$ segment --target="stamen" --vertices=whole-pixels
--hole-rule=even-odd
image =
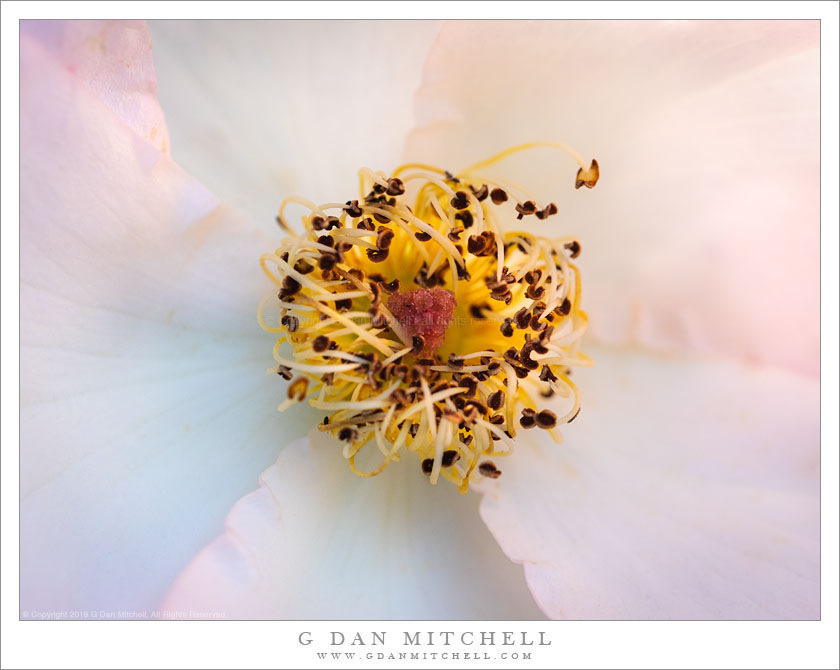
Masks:
[[[292,382],[280,410],[307,399],[312,406],[330,412],[317,427],[336,436],[353,472],[364,477],[375,476],[406,452],[414,452],[431,484],[444,477],[465,493],[473,476],[497,478],[503,474],[492,459],[511,455],[517,429],[542,428],[559,443],[558,425],[574,420],[580,410],[580,393],[568,376],[570,365],[588,365],[590,361],[577,350],[588,321],[582,309],[579,270],[572,262],[581,254],[580,242],[571,236],[551,241],[532,232],[510,230],[520,220],[536,231],[543,220],[558,213],[556,203],[540,203],[517,185],[476,174],[514,153],[542,146],[562,149],[578,162],[575,186],[594,187],[599,175],[597,160],[587,164],[567,147],[550,142],[516,146],[458,173],[422,164],[406,164],[389,175],[363,168],[359,171],[359,193],[342,201],[318,205],[298,196],[285,198],[278,211],[277,220],[290,234],[273,253],[262,254],[260,265],[275,285],[277,316],[268,319],[267,298],[258,307],[258,321],[266,331],[285,335],[274,342],[275,373]],[[359,471],[355,458],[370,444],[383,460],[373,470]],[[309,210],[301,218],[303,233],[293,233],[285,210],[291,203]],[[552,408],[565,397],[568,406],[555,413]],[[280,347],[291,347],[291,355],[280,356]]]

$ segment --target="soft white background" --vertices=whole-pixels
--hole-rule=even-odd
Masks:
[[[837,218],[836,188],[837,106],[837,6],[824,3],[764,6],[728,4],[727,11],[754,18],[760,10],[764,16],[809,18],[832,13],[823,23],[823,137],[824,153],[823,192],[830,195],[823,205],[823,398],[823,448],[823,621],[819,623],[661,623],[540,623],[529,626],[473,626],[440,622],[410,627],[419,630],[546,629],[553,631],[555,661],[536,657],[539,667],[557,664],[580,667],[836,667],[837,594],[836,513],[837,434],[836,430]],[[15,394],[17,382],[16,351],[16,229],[8,223],[17,219],[15,198],[3,198],[2,254],[3,282],[3,555],[2,574],[3,583],[2,610],[4,626],[3,667],[151,667],[163,662],[170,667],[314,667],[312,654],[295,643],[299,631],[351,630],[346,624],[244,623],[211,624],[198,622],[165,625],[123,623],[99,625],[17,623],[16,503],[17,435]],[[16,147],[13,141],[17,124],[13,93],[17,84],[17,16],[67,16],[67,6],[43,5],[38,7],[3,4],[3,193],[16,193]],[[658,17],[664,5],[635,6],[602,4],[595,8],[581,3],[567,9],[581,16],[629,14]],[[687,4],[667,7],[669,16],[720,16],[721,7]],[[399,9],[419,18],[435,12],[435,4],[406,4]],[[359,8],[337,4],[328,10],[332,16],[359,17]],[[386,622],[360,626],[361,630],[405,630],[403,623]],[[543,15],[552,8],[540,4],[517,8],[520,14]],[[129,4],[117,8],[126,17],[154,13]],[[242,4],[226,8],[218,15],[245,16],[250,9]],[[73,7],[97,17],[102,6],[90,5]],[[366,8],[370,16],[379,15],[388,8],[376,4]],[[253,17],[266,14],[265,6],[250,6]],[[467,16],[475,10],[466,4],[459,9]],[[180,11],[194,10],[195,6],[182,5]]]

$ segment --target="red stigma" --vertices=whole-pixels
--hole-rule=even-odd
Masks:
[[[403,293],[398,293],[389,297],[387,305],[408,335],[412,337],[420,335],[425,340],[425,349],[434,350],[442,344],[456,304],[454,295],[451,291],[439,288],[427,289],[421,289]]]

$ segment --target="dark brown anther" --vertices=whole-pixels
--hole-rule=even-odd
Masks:
[[[568,423],[570,423],[576,419],[580,412],[581,408],[578,408],[578,409],[575,413],[567,422]]]
[[[473,218],[472,213],[466,210],[462,210],[455,214],[455,219],[461,222],[465,229],[471,227],[473,224]]]
[[[390,220],[386,215],[379,213],[374,213],[373,215],[374,219],[380,223],[385,224],[387,224]]]
[[[389,248],[393,239],[395,235],[394,231],[386,228],[384,228],[379,231],[376,242],[377,249],[384,250]]]
[[[561,316],[565,316],[569,314],[571,310],[571,303],[568,298],[564,298],[564,300],[559,306],[555,308],[554,312]]]
[[[514,371],[516,376],[520,379],[524,379],[528,377],[530,372],[527,368],[520,366],[514,366]]]
[[[517,218],[520,219],[526,215],[533,215],[536,211],[536,205],[532,200],[528,200],[523,203],[515,205],[515,208],[519,215]]]
[[[495,411],[500,409],[504,403],[505,399],[505,393],[501,390],[497,390],[487,396],[487,403],[489,407]]]
[[[513,322],[511,318],[506,318],[502,324],[500,328],[501,333],[506,337],[512,337],[514,333]]]
[[[530,357],[533,345],[529,346],[529,343],[526,343],[523,347],[520,353],[520,361],[522,365],[530,371],[535,370],[539,368],[539,363],[535,361]]]
[[[376,328],[386,328],[389,324],[388,318],[383,312],[379,311],[371,312],[371,327]]]
[[[529,326],[531,318],[531,314],[529,312],[527,307],[523,307],[514,315],[514,319],[518,328],[525,329]]]
[[[299,282],[294,278],[290,276],[285,276],[283,282],[283,287],[284,293],[288,296],[296,294],[300,290],[301,286]]]
[[[425,242],[431,239],[431,235],[427,233],[422,231],[419,231],[414,234],[415,238],[422,242]]]
[[[543,410],[536,414],[535,419],[536,423],[539,427],[547,430],[555,427],[557,422],[557,418],[555,414],[549,410]]]
[[[376,262],[381,262],[385,261],[388,257],[389,253],[389,249],[367,249],[366,252],[367,256],[371,261]]]
[[[599,178],[599,166],[596,160],[593,159],[588,170],[583,171],[583,168],[579,168],[576,175],[575,188],[578,189],[582,186],[585,186],[590,189],[595,186]]]
[[[483,311],[485,309],[489,309],[489,305],[485,303],[479,305],[470,305],[469,310],[472,317],[478,320],[483,320],[485,317]]]
[[[423,337],[418,335],[412,337],[412,349],[411,353],[415,355],[419,355],[425,347],[425,341]]]
[[[539,379],[544,382],[550,382],[557,381],[557,378],[548,366],[543,366],[540,374]]]
[[[470,375],[465,375],[460,379],[458,383],[461,388],[466,388],[467,390],[463,395],[466,397],[470,398],[474,396],[477,390],[478,380],[474,376]]]
[[[323,253],[319,258],[318,264],[320,269],[326,271],[332,270],[334,268],[338,261],[337,255],[333,254]]]
[[[336,311],[341,312],[349,311],[352,307],[352,299],[344,299],[335,301],[335,305]]]
[[[327,336],[323,335],[319,335],[314,339],[313,344],[313,350],[317,353],[322,353],[328,349],[330,345],[330,340]]]
[[[314,266],[304,259],[300,259],[295,263],[294,267],[295,271],[301,274],[308,274],[314,270]]]
[[[545,290],[543,286],[530,285],[526,291],[526,296],[530,298],[535,300],[539,300],[545,296]]]
[[[326,229],[329,230],[333,228],[340,228],[341,224],[340,219],[334,216],[328,216],[326,219]]]
[[[322,230],[326,228],[326,223],[324,218],[320,216],[314,216],[311,220],[311,225],[314,231],[318,231]]]
[[[287,397],[297,401],[301,401],[305,398],[309,382],[308,378],[301,376],[294,380],[287,389]]]
[[[496,466],[492,461],[485,461],[478,466],[478,471],[484,476],[489,478],[496,479],[500,477],[502,473]]]
[[[471,184],[470,188],[477,200],[480,202],[484,200],[488,197],[489,191],[487,184],[483,184],[479,189],[475,189]]]
[[[409,430],[409,434],[412,438],[416,437],[417,434],[419,429],[419,424],[415,423],[414,423],[410,425]]]
[[[501,425],[505,423],[505,417],[500,414],[496,414],[489,417],[489,422],[494,425]]]
[[[409,370],[407,365],[403,364],[397,364],[393,369],[393,376],[401,380],[405,380],[408,374]]]
[[[427,475],[431,475],[433,469],[434,463],[434,459],[428,458],[423,460],[421,466],[423,474]]]
[[[347,201],[346,205],[343,209],[348,215],[353,218],[357,218],[361,216],[363,212],[357,199],[352,201]]]
[[[375,225],[371,218],[366,218],[357,223],[357,228],[362,230],[375,231]]]
[[[447,180],[452,182],[456,184],[460,183],[460,179],[459,179],[449,171],[445,169],[444,173]]]
[[[290,380],[293,378],[293,374],[290,368],[282,365],[278,365],[277,374],[286,380]]]
[[[571,242],[564,245],[566,249],[568,249],[571,253],[571,258],[573,259],[577,258],[580,254],[581,250],[581,246],[579,242],[575,240]]]
[[[358,431],[350,427],[344,427],[339,431],[338,435],[338,439],[344,441],[351,442],[355,441],[358,437]]]
[[[334,247],[335,242],[334,238],[330,235],[320,235],[317,240],[318,243],[329,247]]]
[[[457,210],[461,210],[466,209],[469,205],[469,199],[467,194],[463,191],[457,191],[454,197],[450,200],[450,204]]]
[[[552,202],[553,203],[549,203],[545,209],[546,210],[548,215],[554,215],[558,213],[558,208],[556,204]]]
[[[442,455],[442,466],[448,467],[460,460],[460,455],[458,451],[454,450],[445,450]]]
[[[398,388],[391,392],[389,398],[399,406],[404,406],[408,405],[408,398],[406,392],[402,389]]]
[[[405,193],[405,188],[403,182],[398,178],[390,178],[388,181],[387,194],[391,196],[397,196],[401,195]]]
[[[529,271],[525,274],[524,278],[526,282],[530,285],[537,284],[542,276],[542,270],[538,269]]]
[[[527,408],[522,409],[522,414],[520,418],[520,424],[523,428],[528,429],[533,428],[536,424],[536,413],[533,409]]]
[[[297,317],[292,315],[284,315],[281,319],[281,325],[287,328],[290,333],[297,331],[299,325],[299,321]]]
[[[448,239],[453,242],[459,242],[461,233],[464,232],[463,228],[456,228],[448,232],[447,235]]]
[[[390,282],[385,282],[381,284],[383,290],[388,294],[392,294],[398,291],[400,286],[400,282],[399,279],[395,279]]]
[[[541,321],[538,314],[534,314],[531,318],[531,320],[529,325],[532,330],[536,331],[540,331],[544,329],[546,325],[545,322]],[[539,353],[544,353],[543,351]]]
[[[450,353],[448,359],[448,367],[455,369],[460,369],[464,367],[464,363],[463,360],[457,358],[454,353]]]
[[[494,204],[499,205],[507,201],[508,197],[505,191],[500,188],[494,188],[490,193],[491,200]]]
[[[381,284],[374,282],[369,282],[369,287],[372,293],[371,304],[371,308],[377,308],[381,304],[382,290]]]
[[[500,371],[502,366],[501,362],[497,360],[493,360],[488,364],[488,368],[487,372],[491,375],[495,375]]]
[[[468,238],[467,248],[469,252],[475,255],[479,255],[485,248],[486,244],[486,238],[482,235],[473,235]]]

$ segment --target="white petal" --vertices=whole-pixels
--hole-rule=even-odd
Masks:
[[[306,434],[303,426],[315,416],[305,411],[279,419],[274,410],[280,391],[276,377],[267,378],[271,341],[256,324],[256,305],[266,285],[256,261],[271,241],[253,233],[198,184],[117,115],[117,110],[24,30],[21,45],[21,607],[29,610],[122,609],[150,607],[159,601],[180,567],[215,534],[219,520],[290,436]]]
[[[150,23],[162,101],[173,137],[173,154],[176,160],[222,198],[254,222],[271,226],[282,198],[295,193],[318,202],[335,202],[357,197],[359,166],[391,171],[397,165],[405,135],[413,125],[412,96],[419,82],[423,62],[440,23],[432,21],[171,21]]]
[[[226,533],[201,552],[179,578],[161,608],[177,616],[296,619],[532,619],[541,617],[525,586],[520,569],[504,557],[478,518],[476,494],[462,496],[450,485],[430,486],[413,456],[391,466],[378,477],[363,480],[352,473],[340,453],[340,443],[315,430],[310,440],[301,440],[286,447],[275,464],[261,475],[261,488],[238,501],[228,517]]]
[[[564,155],[541,150],[509,160],[489,171],[529,186],[542,202],[557,198],[561,214],[546,222],[524,221],[525,228],[581,237],[584,305],[591,314],[592,332],[604,340],[732,354],[755,360],[770,361],[813,374],[818,371],[819,217],[819,27],[817,22],[754,21],[640,22],[558,22],[458,22],[446,25],[429,58],[417,103],[420,125],[407,142],[407,159],[441,163],[455,171],[509,146],[532,140],[563,141],[600,162],[601,180],[592,192],[572,190],[577,165]]]
[[[557,446],[530,432],[524,433],[514,456],[498,464],[504,475],[490,484],[480,512],[507,555],[525,566],[526,577],[539,605],[551,618],[590,619],[809,619],[819,618],[819,382],[805,377],[738,364],[668,359],[633,352],[595,351],[596,367],[576,373],[584,397],[583,410],[575,422],[564,427],[565,443]]]
[[[88,87],[106,105],[134,131],[161,151],[167,154],[169,147],[168,131],[157,97],[157,82],[151,50],[151,38],[143,21],[64,21],[38,20],[21,22],[21,33],[35,40],[43,47],[64,67]]]

